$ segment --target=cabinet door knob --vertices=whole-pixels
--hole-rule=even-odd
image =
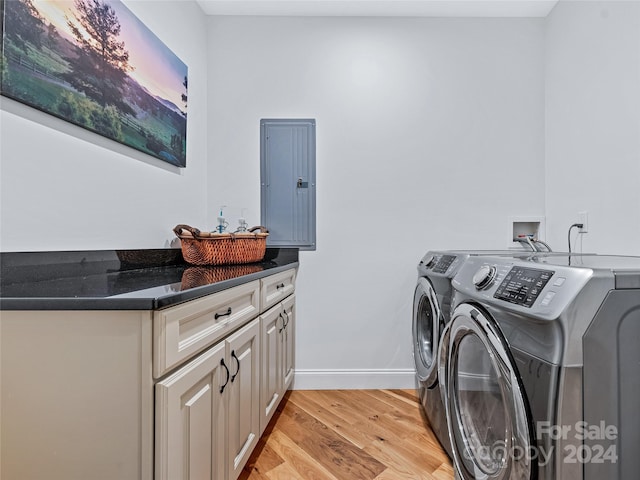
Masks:
[[[240,363],[238,358],[236,355],[234,349],[231,353],[231,357],[236,360],[237,365],[237,369],[235,373],[231,377],[231,382],[235,382],[234,381],[239,372],[240,368]]]
[[[282,327],[280,328],[278,328],[278,333],[281,333],[284,329],[286,325],[285,324],[284,318],[282,315],[282,313],[279,313],[278,318],[280,318],[282,321]],[[276,320],[276,328],[277,326],[277,318]]]
[[[226,371],[226,378],[225,383],[220,387],[220,391],[221,395],[223,393],[225,388],[229,381],[230,375],[230,374],[229,370],[224,361],[224,359],[221,359],[221,365]]]

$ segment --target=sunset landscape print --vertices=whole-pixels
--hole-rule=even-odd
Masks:
[[[3,0],[3,28],[1,94],[180,167],[186,166],[187,78],[187,66],[121,2],[116,0]]]

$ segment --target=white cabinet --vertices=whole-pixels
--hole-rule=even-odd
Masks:
[[[231,332],[259,314],[260,290],[260,281],[257,280],[175,306],[154,312],[154,377],[158,378],[170,370]]]
[[[148,311],[19,311],[1,310],[0,315],[0,477],[4,480],[152,480],[154,456],[154,399],[151,369],[152,345],[152,314]]]
[[[295,310],[295,295],[292,295],[282,302],[283,310],[286,320],[285,327],[283,331],[283,363],[282,388],[284,393],[290,387],[294,377],[295,353]]]
[[[0,423],[2,431],[0,458],[2,478],[65,480],[87,478],[98,480],[236,480],[257,443],[262,430],[293,378],[294,289],[295,267],[206,296],[158,310],[126,311],[2,311],[0,318]],[[267,394],[273,397],[266,411]]]
[[[294,373],[294,337],[295,315],[295,295],[290,295],[285,300],[261,315],[261,346],[262,350],[260,404],[260,432],[263,432],[273,415],[286,390],[290,387]]]
[[[260,411],[260,430],[262,434],[275,411],[275,410],[281,399],[282,387],[282,352],[283,348],[282,341],[282,330],[284,322],[281,304],[271,309],[261,316],[261,346],[262,351],[261,374]]]
[[[260,304],[260,311],[264,312],[269,308],[275,305],[294,292],[295,286],[296,269],[290,269],[261,279],[261,284],[260,293],[261,297]]]
[[[173,374],[156,385],[156,480],[236,480],[260,436],[258,411],[259,391],[259,320],[255,319],[227,338],[203,353]]]
[[[228,422],[227,440],[228,450],[228,479],[233,480],[237,478],[257,443],[260,435],[259,409],[260,365],[260,320],[256,319],[225,340],[230,372],[228,388],[229,405],[227,418]]]
[[[156,463],[155,476],[156,480],[206,480],[223,479],[225,475],[225,423],[226,417],[223,390],[224,379],[228,377],[228,370],[225,366],[225,343],[221,342],[195,359],[172,375],[156,385]]]

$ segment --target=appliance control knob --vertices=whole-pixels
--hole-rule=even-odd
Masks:
[[[477,290],[481,290],[485,289],[491,285],[495,279],[497,270],[495,266],[484,265],[478,269],[474,275],[472,281],[475,286]]]
[[[436,262],[436,257],[432,255],[425,259],[424,264],[426,268],[432,268]]]

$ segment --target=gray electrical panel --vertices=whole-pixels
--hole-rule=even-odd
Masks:
[[[267,238],[267,245],[274,247],[294,247],[304,250],[316,250],[316,189],[315,166],[316,147],[314,119],[262,119],[260,123],[261,133],[261,224],[267,228],[270,234]]]

